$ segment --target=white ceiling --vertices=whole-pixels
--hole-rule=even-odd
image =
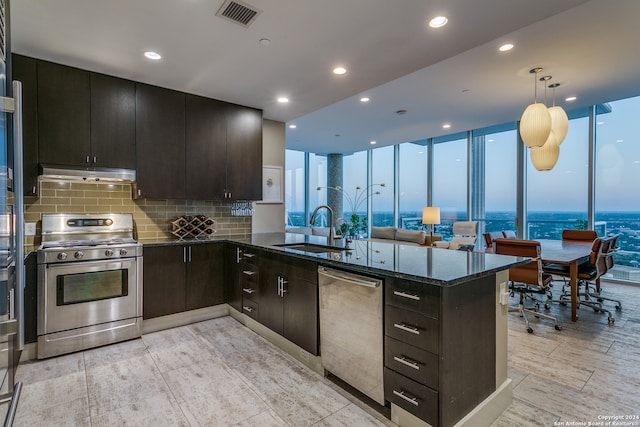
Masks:
[[[11,4],[12,42],[13,52],[262,109],[267,119],[297,124],[297,129],[287,129],[287,148],[320,152],[352,152],[369,148],[370,139],[383,146],[517,120],[525,106],[533,100],[533,79],[528,70],[539,65],[561,85],[557,90],[557,102],[567,110],[640,94],[640,57],[635,54],[640,36],[640,1],[636,0],[348,0],[244,0],[263,11],[248,29],[214,16],[224,0],[13,0]],[[449,25],[439,30],[427,28],[426,20],[441,13],[449,18]],[[153,62],[141,56],[146,49],[162,53],[162,61]],[[335,65],[346,66],[348,74],[337,77],[330,72]],[[497,47],[508,41],[516,46],[508,53],[498,53]],[[567,95],[576,95],[578,100],[571,104],[563,102]],[[276,103],[277,96],[288,96],[289,104]],[[372,98],[368,105],[358,102],[362,94]],[[262,37],[272,40],[266,47],[258,42]],[[444,122],[452,123],[451,129],[441,129]],[[408,111],[403,115],[394,114],[400,108]]]

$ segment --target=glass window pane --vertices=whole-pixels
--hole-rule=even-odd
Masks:
[[[286,220],[286,225],[293,226],[304,226],[306,221],[304,217],[305,203],[305,176],[304,163],[305,153],[299,151],[285,150],[285,198]]]
[[[433,206],[440,207],[441,217],[441,225],[436,226],[437,233],[442,235],[444,240],[448,240],[453,235],[451,230],[453,222],[466,220],[467,214],[467,139],[459,139],[454,141],[434,144],[433,199]]]
[[[309,153],[309,186],[308,191],[309,209],[312,211],[319,205],[327,203],[327,160],[326,156],[317,155],[313,153]],[[318,213],[315,224],[318,227],[328,227],[328,215],[326,209],[321,209]],[[309,218],[306,219],[305,223],[308,224],[310,219],[311,212],[309,212]]]
[[[374,194],[372,201],[372,226],[394,227],[394,203],[393,199],[394,183],[394,146],[388,146],[372,150],[372,179],[374,184],[384,184],[384,187],[377,186],[377,190],[373,191],[381,194]]]
[[[560,147],[560,156],[554,168],[549,171],[537,171],[531,163],[530,158],[527,159],[527,221],[528,225],[527,236],[531,239],[561,239],[561,233],[563,229],[584,229],[587,225],[588,195],[588,152],[589,134],[588,127],[589,121],[588,117],[569,120],[569,132]]]
[[[427,147],[416,143],[404,143],[399,146],[400,153],[399,154],[399,214],[400,222],[399,227],[412,229],[418,227],[422,227],[421,220],[422,212],[422,208],[427,206]]]
[[[620,234],[617,243],[620,250],[614,254],[615,267],[607,274],[617,279],[640,282],[640,191],[637,186],[640,181],[640,145],[637,140],[640,133],[640,96],[610,103],[611,113],[596,115],[596,157],[595,180],[595,229],[599,235]]]
[[[340,216],[344,219],[349,228],[350,234],[363,235],[367,232],[367,198],[370,193],[367,183],[367,151],[362,151],[351,155],[347,155],[343,157],[343,212]]]

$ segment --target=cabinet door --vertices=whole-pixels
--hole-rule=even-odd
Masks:
[[[224,271],[223,258],[224,254],[223,250],[224,246],[223,243],[208,243],[206,244],[195,244],[187,247],[188,253],[188,257],[186,283],[186,310],[192,310],[224,303],[223,286]]]
[[[143,318],[147,319],[185,311],[185,257],[184,246],[161,246],[157,247],[145,247],[143,251]]]
[[[183,199],[185,195],[185,94],[170,90],[143,84],[136,84],[136,141],[137,185],[140,197],[148,198],[173,199]]]
[[[261,252],[259,260],[260,280],[260,286],[259,299],[260,303],[259,314],[259,322],[275,332],[282,335],[283,315],[283,299],[278,292],[278,279],[285,276],[282,271],[281,260],[279,256],[265,252]]]
[[[70,166],[89,166],[90,152],[90,89],[89,72],[44,61],[37,61],[38,101],[38,138],[39,158],[40,164],[48,164]]]
[[[225,275],[224,288],[225,302],[227,303],[237,310],[242,312],[242,290],[239,278],[242,260],[242,249],[235,245],[226,242],[225,247]]]
[[[226,179],[226,130],[225,115],[226,103],[192,95],[186,95],[186,195],[187,199],[204,200],[215,200],[224,198]]]
[[[262,200],[262,111],[230,104],[227,108],[227,190],[230,194],[232,199],[255,200]]]
[[[135,82],[95,73],[90,73],[91,101],[91,161],[93,166],[114,168],[135,169],[136,165],[135,158]]]
[[[285,288],[283,323],[283,336],[307,351],[314,355],[318,355],[318,292],[317,281],[310,281],[299,278],[289,274]]]
[[[14,54],[12,56],[12,67],[13,79],[22,82],[22,99],[23,103],[22,110],[23,132],[23,168],[24,196],[36,195],[37,187],[38,165],[37,100],[37,63],[35,59]]]

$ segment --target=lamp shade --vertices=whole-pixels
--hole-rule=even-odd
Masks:
[[[521,138],[526,146],[530,148],[538,147],[542,147],[548,139],[552,124],[551,116],[546,106],[541,103],[535,103],[528,106],[524,111],[521,117],[519,126]]]
[[[552,130],[544,146],[536,148],[531,148],[530,152],[530,156],[532,163],[537,170],[542,171],[551,170],[555,165],[559,157],[559,145],[556,137]]]
[[[548,109],[551,117],[552,129],[557,139],[558,145],[562,144],[567,134],[568,130],[568,118],[566,112],[559,106],[553,106]]]
[[[440,224],[440,208],[436,207],[424,207],[422,214],[422,224]]]

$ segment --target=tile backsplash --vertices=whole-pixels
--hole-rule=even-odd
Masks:
[[[39,198],[29,198],[25,200],[25,222],[37,222],[36,237],[26,237],[26,244],[40,244],[41,221],[41,213],[133,213],[138,239],[156,239],[160,238],[175,239],[171,232],[171,221],[179,216],[201,214],[213,218],[215,222],[216,236],[235,235],[250,236],[252,223],[251,217],[231,217],[231,202],[211,201],[132,199],[132,185],[124,183],[89,183],[64,180],[42,179],[39,183]]]

